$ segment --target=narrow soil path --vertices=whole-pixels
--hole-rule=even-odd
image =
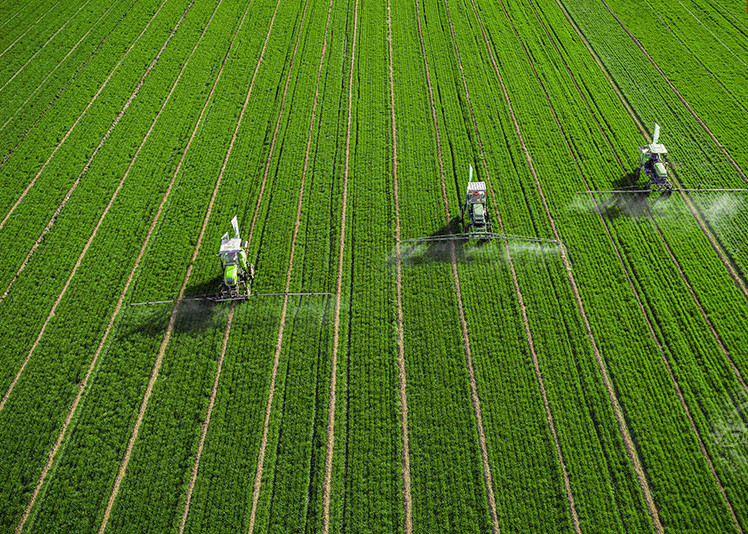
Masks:
[[[359,0],[355,1],[354,22],[350,64],[349,68],[347,126],[343,180],[342,203],[340,223],[341,227],[339,240],[333,330],[333,342],[331,362],[331,368],[326,446],[325,467],[323,485],[323,521],[322,530],[323,534],[329,534],[330,528],[330,508],[332,481],[332,475],[335,433],[337,361],[338,357],[340,337],[340,316],[342,292],[347,214],[348,181],[350,166],[350,153],[352,121],[353,86],[355,59],[358,33],[358,16]]]
[[[127,468],[145,413],[155,382],[158,376],[165,352],[174,329],[180,305],[192,272],[193,267],[201,246],[226,167],[228,161],[233,149],[243,117],[250,99],[256,78],[273,26],[279,5],[278,0],[265,38],[262,50],[258,58],[255,69],[226,154],[207,207],[199,235],[197,240],[164,336],[157,355],[125,453],[117,473],[98,532],[103,534],[105,530],[120,487],[126,473]],[[247,4],[244,14],[237,30],[237,35],[245,21],[252,1]]]
[[[55,31],[45,42],[41,47],[37,48],[33,54],[0,88],[0,93],[18,76],[51,41],[56,37],[79,12],[89,4],[91,0],[86,0],[65,22],[62,26]]]
[[[120,121],[131,104],[137,96],[146,79],[158,61],[194,3],[192,0],[187,7],[157,54],[146,69],[125,103],[96,147],[51,217],[25,257],[8,286],[0,297],[0,303],[4,300],[15,282],[27,266],[31,258],[56,222],[58,217],[68,202],[80,183],[82,178],[89,169],[94,160]],[[115,191],[114,196],[118,193],[124,180],[124,177]],[[159,116],[163,108],[163,104],[158,112]],[[138,149],[138,153],[143,145],[145,139]],[[149,128],[146,138],[151,133]],[[130,169],[132,165],[133,158],[130,165]]]
[[[703,440],[695,424],[693,417],[668,359],[665,354],[662,343],[644,306],[639,292],[632,278],[630,270],[624,261],[623,256],[617,243],[613,237],[607,221],[602,215],[597,200],[593,197],[593,203],[604,227],[608,239],[612,245],[622,269],[652,338],[656,345],[661,358],[667,370],[677,396],[686,415],[692,430],[698,441],[701,451],[718,486],[727,507],[739,532],[743,532],[720,478],[717,474],[710,456],[707,451]],[[625,168],[619,155],[610,141],[609,137],[561,53],[555,40],[547,28],[534,3],[530,0],[530,4],[538,21],[553,45],[566,70],[575,86],[578,93],[596,123],[599,130],[605,138],[609,148],[615,157],[621,170],[625,173]],[[569,152],[586,187],[590,189],[590,184],[584,174],[556,113],[555,109],[545,88],[536,72],[536,77],[543,88],[547,101],[554,116],[555,121],[564,138]],[[698,306],[707,320],[700,303],[693,292],[677,260],[672,253],[665,239],[650,212],[649,215],[661,240]],[[739,372],[736,372],[737,377],[745,389],[745,385]],[[733,368],[734,364],[728,354],[724,354]],[[725,353],[724,347],[717,335],[716,340]]]
[[[395,226],[394,230],[395,248],[396,300],[397,305],[396,318],[398,364],[398,384],[400,405],[403,464],[402,470],[403,482],[403,522],[404,534],[412,534],[413,530],[412,517],[412,510],[411,475],[408,426],[407,382],[404,343],[404,321],[402,301],[402,258],[400,241],[401,237],[399,191],[398,177],[397,134],[395,104],[393,63],[392,30],[390,0],[387,0],[387,20],[388,62],[389,76],[392,148],[392,172],[395,213]]]
[[[191,503],[192,496],[199,469],[200,461],[202,454],[218,390],[222,369],[234,316],[236,305],[234,300],[230,305],[227,321],[223,336],[221,350],[219,357],[206,415],[201,428],[201,432],[194,462],[191,471],[190,478],[187,489],[183,511],[180,521],[178,533],[183,534],[185,529]]]
[[[320,84],[328,41],[329,25],[332,8],[332,0],[329,3],[325,29],[315,88],[315,94],[311,114],[300,185],[290,251],[280,318],[266,405],[262,434],[253,484],[252,501],[248,531],[251,534],[254,530],[264,468],[264,464],[268,441],[270,420],[274,400],[275,386],[283,344],[297,240],[300,228],[306,180],[311,152],[312,139],[318,101]],[[263,185],[261,189],[260,198],[269,172],[274,146],[280,126],[280,121],[290,79],[290,70],[294,63],[301,35],[300,30],[292,58],[281,104],[280,111],[265,168]],[[253,219],[253,227],[260,210],[256,209]],[[302,18],[302,25],[306,12],[308,3],[306,1]]]
[[[636,37],[630,32],[617,15],[614,13],[605,0],[601,0],[606,9],[642,52],[674,93],[691,114],[728,160],[744,181],[748,184],[748,177],[737,164],[724,147],[676,88],[651,56]]]
[[[535,346],[534,340],[530,326],[524,298],[518,280],[508,241],[504,241],[505,253],[508,260],[513,283],[521,312],[524,329],[533,363],[535,373],[541,395],[547,422],[551,433],[560,467],[573,527],[577,534],[581,534],[581,528],[567,469],[557,432]],[[446,14],[449,22],[451,37],[459,67],[463,88],[470,113],[473,129],[475,133],[482,164],[490,187],[493,204],[496,208],[496,216],[501,233],[505,233],[504,223],[498,210],[498,203],[488,167],[480,134],[467,84],[459,50],[448,5],[448,0],[444,0]]]
[[[138,151],[131,161],[128,169],[121,179],[111,197],[105,209],[88,239],[64,285],[56,298],[38,335],[0,402],[0,411],[2,411],[17,382],[20,378],[31,357],[43,336],[58,307],[66,293],[86,254],[123,186],[137,155],[144,144],[154,125],[154,121],[145,138],[139,147]],[[54,224],[57,217],[72,193],[74,186],[63,201],[30,251],[5,292],[0,298],[1,303],[6,296],[12,285],[27,265],[32,255],[41,243],[44,237]],[[119,114],[92,156],[84,169],[78,177],[75,186],[87,169],[96,153],[116,125],[129,104],[135,97],[140,86],[147,73],[146,73],[137,88],[131,95],[125,107]],[[170,35],[169,40],[186,15],[194,0],[184,13],[179,22]],[[166,103],[165,101],[158,113],[160,114]],[[148,67],[152,68],[158,57]]]
[[[0,53],[0,58],[12,48],[19,41],[33,28],[36,27],[47,14],[57,7],[61,0],[59,0],[54,4],[46,11],[32,24],[18,37]]]
[[[72,133],[83,117],[97,99],[127,56],[150,26],[153,21],[158,15],[165,4],[167,0],[163,0],[146,25],[138,36],[131,44],[114,67],[78,117],[63,136],[55,147],[52,152],[16,201],[0,222],[0,230],[4,227],[8,219],[17,208],[36,182],[54,156]]]
[[[16,529],[17,534],[21,533],[42,488],[48,473],[54,463],[59,449],[65,438],[70,424],[76,413],[81,400],[90,380],[99,358],[105,347],[139,266],[160,220],[161,215],[173,189],[174,184],[202,122],[224,68],[225,64],[236,38],[237,30],[224,57],[216,77],[186,146],[172,175],[171,179],[154,216],[145,239],[140,249],[113,311],[110,316],[104,333],[94,354],[65,420],[40,476],[31,498],[21,519]],[[196,49],[209,25],[209,21],[195,45]]]
[[[571,266],[566,250],[562,245],[559,250],[576,303],[580,316],[582,320],[605,387],[616,418],[625,447],[644,497],[655,531],[659,533],[664,533],[663,527],[647,479],[616,394],[587,316]],[[562,242],[560,236],[546,200],[527,146],[515,115],[513,106],[500,71],[481,18],[474,1],[471,0],[474,12],[481,29],[486,47],[490,57],[493,68],[500,85],[523,152],[535,184],[556,241]],[[502,7],[506,15],[506,11],[502,1]]]
[[[451,267],[455,288],[459,319],[462,335],[468,373],[472,404],[475,416],[485,484],[487,493],[488,507],[492,522],[492,530],[493,534],[499,534],[500,530],[491,470],[488,454],[479,395],[478,395],[469,336],[464,310],[454,242],[450,242]],[[419,2],[415,0],[417,25],[428,90],[437,147],[437,155],[440,171],[440,180],[446,220],[448,224],[451,216],[446,188],[446,180],[435,102],[427,57],[422,30]]]
[[[52,70],[47,74],[13,114],[10,116],[0,128],[0,133],[8,124],[18,113],[36,94],[42,87],[46,86],[46,82],[69,57],[98,25],[111,11],[118,3],[114,1],[107,10],[94,22],[62,59],[57,62]],[[105,38],[111,33],[111,29]],[[97,45],[97,49],[101,45]],[[118,26],[119,21],[115,26]],[[22,139],[26,137],[23,135]]]
[[[702,213],[693,203],[689,195],[681,190],[679,193],[710,243],[713,249],[742,293],[748,298],[748,289],[742,273],[733,260],[727,253],[724,246],[719,241],[709,223],[705,221]],[[558,5],[597,65],[605,77],[609,84],[647,142],[650,140],[648,133],[638,116],[634,111],[616,83],[611,77],[601,60],[560,0],[556,0]],[[677,188],[683,187],[677,178],[677,173],[673,172],[673,181]]]

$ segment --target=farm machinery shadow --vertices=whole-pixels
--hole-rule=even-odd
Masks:
[[[184,300],[179,304],[179,308],[174,325],[174,331],[178,333],[203,332],[215,327],[218,316],[226,314],[228,307],[212,301],[198,300]],[[121,330],[134,334],[157,335],[163,335],[166,331],[172,311],[175,305],[172,301],[146,306],[135,306],[128,309],[128,320],[121,326]],[[215,288],[220,286],[222,281],[220,275],[201,283],[188,286],[185,292],[185,299],[195,296],[215,293]]]
[[[490,242],[486,240],[473,241],[466,237],[462,237],[462,223],[460,217],[453,217],[446,225],[428,236],[429,239],[454,235],[454,239],[439,241],[427,241],[420,243],[401,244],[401,259],[404,264],[413,266],[434,263],[451,263],[454,257],[457,262],[472,262],[485,260],[485,258],[469,253],[473,250],[485,247]],[[395,260],[392,256],[390,263]]]

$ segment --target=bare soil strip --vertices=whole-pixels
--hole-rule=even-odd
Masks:
[[[725,251],[724,247],[715,236],[714,232],[708,222],[705,221],[700,211],[693,203],[689,195],[680,191],[681,196],[699,225],[714,250],[740,290],[748,299],[748,289],[742,274],[737,266]],[[568,22],[573,28],[606,78],[609,84],[645,139],[649,140],[649,136],[644,126],[618,87],[615,81],[611,78],[604,65],[560,0],[556,0],[559,7],[563,12]],[[673,180],[677,187],[683,187],[675,177]]]
[[[279,3],[277,3],[261,50],[238,120],[235,126],[229,146],[209,201],[198,238],[173,310],[153,367],[151,374],[127,448],[117,474],[98,533],[103,534],[107,524],[122,481],[126,473],[127,468],[145,413],[155,382],[158,376],[163,358],[174,328],[180,305],[200,249],[227,164],[233,149],[242,120],[251,96],[256,78],[273,26]],[[241,30],[252,2],[248,3],[236,34]],[[231,47],[225,56],[224,63],[231,51]]]
[[[153,21],[158,15],[165,4],[167,0],[163,0],[154,14],[135,40],[131,44],[94,95],[81,113],[61,139],[40,169],[8,212],[0,222],[0,230],[4,227],[8,219],[19,205],[36,182],[54,156],[71,134],[85,114],[97,99],[124,60],[150,26]]]
[[[34,53],[0,88],[0,93],[30,64],[33,60],[68,24],[91,0],[86,0],[86,2],[79,7],[66,21],[63,25],[52,34],[42,46],[37,49]]]
[[[59,0],[46,11],[17,38],[0,53],[0,58],[12,48],[21,39],[33,28],[38,25],[41,20],[61,2]]]
[[[621,435],[628,455],[635,472],[647,506],[649,514],[656,532],[665,533],[642,465],[629,431],[618,399],[612,384],[605,364],[590,325],[576,282],[565,247],[559,246],[560,255],[565,267],[571,288],[604,384],[616,417]],[[473,0],[471,0],[474,12],[481,28],[485,44],[489,54],[493,68],[501,87],[516,132],[552,230],[556,240],[561,241],[560,237],[546,200],[527,146],[515,115],[513,107],[480,16]]]
[[[183,534],[185,529],[190,507],[193,492],[199,469],[199,465],[212,415],[212,412],[217,394],[223,363],[225,356],[235,311],[236,302],[231,302],[226,326],[224,332],[220,355],[217,363],[217,367],[206,415],[201,428],[201,433],[195,458],[191,471],[190,479],[188,486],[182,515],[180,521],[178,533]]]
[[[0,133],[7,125],[41,88],[45,86],[47,81],[78,47],[88,36],[93,30],[111,11],[117,4],[117,2],[113,2],[110,6],[90,27],[68,52],[63,58],[56,63],[54,67],[45,77],[14,113],[6,121],[0,128]]]
[[[402,477],[403,475],[404,534],[412,534],[413,530],[412,517],[412,506],[411,479],[408,426],[407,383],[404,347],[404,323],[402,301],[402,261],[400,241],[401,237],[399,191],[397,168],[398,164],[397,155],[397,136],[394,87],[392,32],[390,0],[387,0],[388,54],[392,148],[392,167],[393,191],[395,210],[395,226],[394,230],[395,246],[396,296],[397,308],[396,319],[398,366],[398,382],[401,420],[402,450],[403,458]]]
[[[282,350],[288,306],[297,238],[300,229],[305,185],[313,137],[313,129],[315,120],[324,60],[327,48],[329,25],[333,2],[330,0],[328,10],[321,54],[315,88],[315,93],[311,115],[300,186],[297,202],[296,216],[293,231],[282,306],[271,374],[262,435],[253,485],[252,502],[248,532],[253,533],[256,519],[257,505],[259,500],[264,466],[264,462],[268,439],[270,418],[273,404],[275,385]],[[265,175],[266,177],[270,165],[273,148],[272,144],[270,154],[267,160]],[[292,67],[297,53],[295,48],[291,64]],[[273,141],[280,123],[278,119]],[[286,85],[287,90],[290,77],[290,69]],[[282,102],[279,120],[282,114],[283,104]],[[298,48],[301,31],[296,44]],[[307,1],[304,8],[306,14]],[[283,102],[286,95],[284,91]]]
[[[483,469],[484,481],[486,485],[488,505],[492,523],[492,530],[493,534],[499,534],[500,530],[491,470],[488,454],[479,396],[477,390],[469,336],[463,305],[459,275],[457,267],[457,261],[454,243],[450,243],[451,267],[455,288],[458,313],[467,365],[472,404],[475,416]],[[415,0],[418,33],[425,71],[437,147],[437,154],[440,171],[440,180],[446,220],[448,224],[451,216],[446,189],[446,182],[436,109],[427,56],[425,48],[421,24],[419,2]]]
[[[332,350],[327,432],[325,464],[323,487],[323,521],[322,530],[323,534],[329,534],[330,528],[330,508],[332,481],[332,475],[335,433],[336,392],[337,362],[339,347],[340,315],[344,265],[345,241],[347,217],[347,205],[348,183],[350,164],[350,151],[352,118],[353,84],[357,37],[359,0],[355,0],[354,23],[350,65],[349,66],[347,125],[342,200],[338,254],[333,331],[333,345]]]
[[[533,363],[536,378],[538,382],[546,417],[553,440],[560,467],[572,521],[575,532],[581,534],[581,528],[567,469],[558,437],[555,422],[548,398],[530,326],[523,294],[519,285],[514,262],[511,257],[509,242],[505,240],[504,244],[515,291],[520,308],[525,332]],[[444,0],[446,12],[449,23],[451,36],[459,66],[464,91],[470,112],[472,124],[476,137],[485,174],[488,178],[493,204],[497,207],[496,216],[501,232],[505,233],[503,221],[498,210],[498,203],[488,167],[481,138],[467,84],[448,6],[448,0]]]
[[[105,218],[121,190],[137,156],[145,143],[155,123],[155,119],[146,136],[143,140],[125,173],[118,184],[111,198],[79,256],[73,268],[55,301],[38,335],[0,402],[0,412],[3,409],[17,382],[20,378],[27,364],[39,343],[74,277]],[[13,283],[28,264],[30,258],[54,223],[57,217],[72,193],[74,186],[69,192],[34,245],[5,292],[0,298],[0,303],[4,299]],[[75,186],[92,161],[101,146],[116,125],[129,104],[135,97],[145,77],[157,60],[158,55],[151,64],[125,106],[115,120],[77,179]],[[191,2],[165,43],[164,48],[186,15],[193,2]],[[158,117],[169,99],[166,100],[159,111]]]
[[[127,100],[104,135],[62,200],[28,253],[4,292],[0,297],[0,303],[4,300],[15,282],[28,265],[29,261],[56,222],[58,217],[79,185],[82,178],[88,170],[101,149],[108,139],[133,101],[137,96],[146,78],[158,61],[194,3],[192,0],[187,7],[157,54],[148,66]],[[125,175],[126,177],[135,159],[133,158]],[[138,149],[138,153],[143,146],[142,142]],[[150,129],[144,140],[145,141],[150,133]],[[119,193],[119,186],[114,193]],[[163,104],[158,114],[163,110]]]
[[[165,205],[170,196],[175,181],[198,130],[213,94],[224,67],[228,52],[225,57],[188,142],[177,165],[152,221],[145,239],[141,247],[115,307],[110,316],[104,333],[90,363],[85,376],[79,385],[78,392],[69,410],[54,446],[50,452],[35,489],[20,522],[16,529],[16,533],[20,533],[23,529],[48,473],[53,464],[59,449],[65,438],[67,430],[72,420],[102,351],[115,324],[116,319],[121,309],[137,270],[158,224]],[[193,54],[210,24],[210,20],[205,27],[193,50]],[[229,51],[233,45],[234,35]],[[158,118],[157,114],[154,124]],[[166,106],[166,101],[162,107]],[[145,144],[145,139],[141,146]],[[136,157],[140,150],[136,153]]]
[[[99,50],[108,38],[119,25],[129,12],[125,12],[105,36],[100,41],[95,48],[82,64],[78,67],[71,77],[57,93],[34,122],[19,139],[6,155],[0,163],[0,168],[4,165],[30,133],[37,125],[66,89],[70,86],[77,76]],[[1,132],[10,122],[32,98],[40,88],[44,86],[49,76],[56,71],[57,68],[67,57],[58,63],[53,70],[24,102],[4,124],[0,128]],[[140,0],[135,0],[129,9],[131,9]],[[89,32],[94,28],[92,27]]]
[[[651,336],[657,347],[662,360],[667,370],[676,393],[687,417],[692,430],[698,441],[701,451],[718,486],[738,531],[742,533],[742,529],[724,489],[723,484],[716,472],[711,458],[706,449],[702,438],[697,428],[680,386],[674,374],[652,322],[645,308],[618,246],[612,236],[607,222],[600,212],[597,200],[592,198],[595,208],[603,224],[607,236],[615,251],[618,261],[622,268]],[[561,54],[556,42],[550,33],[535,7],[534,2],[529,2],[536,17],[546,33],[563,63],[581,98],[597,125],[599,130],[605,138],[610,149],[616,158],[621,169],[625,169],[619,156],[613,147],[607,135],[585,95],[581,90],[570,68]],[[553,113],[557,126],[563,134],[568,150],[575,162],[579,174],[588,189],[589,187],[586,177],[582,171],[577,158],[559,121],[554,108],[546,91],[546,98]],[[681,277],[688,286],[688,283],[670,249],[656,224],[652,219],[661,241],[666,246],[673,262],[681,273]],[[728,354],[729,363],[734,366]],[[738,376],[742,383],[742,377]]]
[[[627,28],[620,19],[611,9],[605,0],[601,0],[607,10],[647,58],[652,65],[658,72],[674,93],[688,110],[706,133],[719,148],[744,181],[748,184],[748,177],[737,164],[724,147],[701,119],[671,82],[662,70],[643,46],[640,42]]]

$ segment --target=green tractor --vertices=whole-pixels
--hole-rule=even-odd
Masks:
[[[236,215],[231,221],[235,236],[230,237],[228,232],[222,236],[220,250],[218,254],[221,262],[223,273],[223,281],[218,301],[229,300],[243,298],[247,295],[254,275],[254,267],[247,261],[247,242],[241,240]]]
[[[659,144],[660,126],[656,124],[652,143],[650,145],[639,147],[639,158],[640,162],[639,173],[643,172],[649,179],[648,188],[670,194],[673,188],[668,178],[667,168],[668,164],[667,157],[668,152],[664,145]]]
[[[472,182],[473,168],[474,167],[470,166],[469,175],[469,181],[467,185],[465,204],[463,215],[464,232],[471,237],[476,237],[480,239],[490,239],[492,236],[492,228],[487,209],[487,188],[485,182]]]

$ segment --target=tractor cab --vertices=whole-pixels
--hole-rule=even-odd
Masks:
[[[464,222],[466,233],[474,232],[489,233],[491,230],[486,208],[487,200],[487,190],[485,182],[469,182],[467,187],[464,214],[465,214]]]
[[[241,240],[238,229],[238,223],[236,217],[231,221],[234,227],[235,233],[234,237],[230,237],[228,233],[224,234],[221,240],[220,250],[218,254],[221,262],[223,273],[223,277],[222,294],[228,297],[238,297],[242,290],[244,285],[250,282],[253,277],[253,269],[247,260],[247,242]]]
[[[656,124],[655,131],[652,144],[640,147],[639,148],[640,170],[649,178],[648,186],[657,190],[668,192],[672,190],[672,186],[669,181],[667,171],[668,162],[667,157],[668,152],[664,145],[659,143],[660,126]]]

